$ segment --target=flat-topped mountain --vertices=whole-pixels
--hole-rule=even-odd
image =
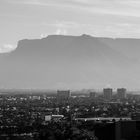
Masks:
[[[93,37],[85,34],[80,36],[50,35],[46,38],[30,40],[28,39],[20,40],[16,50],[8,54],[0,55],[0,63],[1,67],[0,72],[0,85],[5,87],[12,88],[60,88],[94,88],[103,87],[109,84],[116,87],[118,86],[122,86],[137,87],[140,81],[139,71],[140,67],[139,64],[140,58],[139,54],[140,50],[140,39],[117,39],[98,37]]]

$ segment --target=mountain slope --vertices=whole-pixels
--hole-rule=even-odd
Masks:
[[[139,82],[139,57],[134,58],[135,54],[131,56],[132,49],[135,53],[135,48],[133,49],[127,46],[135,43],[135,39],[121,39],[101,38],[93,37],[88,35],[76,36],[50,35],[46,38],[31,40],[26,39],[18,42],[18,46],[16,50],[10,53],[0,57],[0,63],[1,67],[0,72],[0,85],[11,88],[100,88],[110,83],[113,86],[128,86],[137,87]],[[138,45],[140,41],[136,42],[136,46]],[[138,47],[137,47],[136,51],[138,51]],[[135,61],[136,58],[138,61]]]

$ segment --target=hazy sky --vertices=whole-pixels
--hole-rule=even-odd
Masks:
[[[127,37],[140,38],[140,0],[0,0],[0,52],[4,52],[11,49],[16,46],[17,41],[21,39],[28,38],[40,38],[45,36],[49,34],[64,34],[79,35],[84,33],[89,34],[95,36],[118,37]]]

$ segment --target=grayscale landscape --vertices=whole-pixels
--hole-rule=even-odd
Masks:
[[[0,0],[0,140],[140,140],[140,0]]]

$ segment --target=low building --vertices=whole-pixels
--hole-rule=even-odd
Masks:
[[[52,119],[51,115],[46,115],[45,117],[45,121],[51,121],[51,117]]]
[[[62,119],[63,117],[64,119],[64,115],[47,115],[46,114],[45,119],[46,122],[51,121],[57,121]]]

